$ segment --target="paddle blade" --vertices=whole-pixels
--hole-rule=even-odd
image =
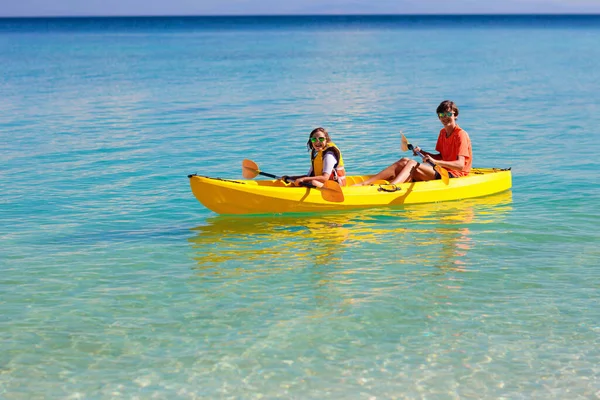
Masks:
[[[402,132],[401,133],[401,150],[404,152],[409,150],[409,143],[406,137],[404,136]]]
[[[244,178],[248,179],[252,179],[256,177],[260,172],[257,164],[251,160],[247,159],[244,159],[242,163],[242,174]]]
[[[336,182],[328,179],[320,189],[323,197],[326,201],[335,202],[344,202],[344,195],[341,186]]]
[[[441,176],[441,180],[445,183],[444,184],[448,185],[449,183],[450,178],[449,173],[446,169],[438,165],[437,164],[434,168],[440,175]]]

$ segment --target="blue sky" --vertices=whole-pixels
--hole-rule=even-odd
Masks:
[[[0,0],[0,16],[6,17],[25,16],[92,16],[103,15],[107,16],[126,15],[259,15],[294,14],[451,14],[542,13],[546,14],[565,13],[600,14],[600,0],[422,0]]]

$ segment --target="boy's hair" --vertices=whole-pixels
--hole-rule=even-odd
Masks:
[[[449,100],[445,100],[440,103],[436,110],[436,113],[440,113],[448,111],[452,111],[453,112],[455,117],[459,116],[459,111],[458,107],[454,102]]]

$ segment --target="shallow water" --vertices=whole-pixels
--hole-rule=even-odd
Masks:
[[[0,20],[1,167],[0,398],[228,398],[594,398],[600,396],[599,230],[597,137],[593,112],[599,102],[600,18],[534,18],[523,23],[520,18],[367,18],[249,19]],[[295,174],[309,169],[305,141],[313,127],[325,126],[342,149],[349,173],[373,173],[401,156],[399,130],[424,149],[432,149],[440,127],[434,107],[448,97],[460,106],[459,124],[471,135],[477,167],[513,167],[513,191],[480,199],[359,212],[251,217],[219,216],[202,207],[190,192],[187,173],[240,179],[242,158],[254,159],[265,172]]]

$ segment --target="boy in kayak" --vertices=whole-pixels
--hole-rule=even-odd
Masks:
[[[320,187],[328,180],[335,180],[341,187],[346,185],[345,171],[343,160],[340,150],[332,141],[327,131],[323,127],[318,127],[311,132],[308,139],[307,144],[308,149],[311,155],[311,167],[307,175],[291,177],[287,176],[283,176],[284,182],[290,182],[296,186],[299,186],[304,183]]]
[[[437,107],[436,112],[439,119],[443,126],[439,134],[436,146],[437,154],[426,152],[417,147],[413,150],[423,153],[423,163],[404,157],[367,180],[353,186],[369,185],[378,180],[388,180],[392,184],[398,184],[413,181],[425,181],[441,179],[440,175],[428,162],[434,163],[448,170],[450,177],[458,177],[468,175],[472,165],[472,148],[469,136],[456,122],[459,110],[455,103],[449,100],[445,100]]]

